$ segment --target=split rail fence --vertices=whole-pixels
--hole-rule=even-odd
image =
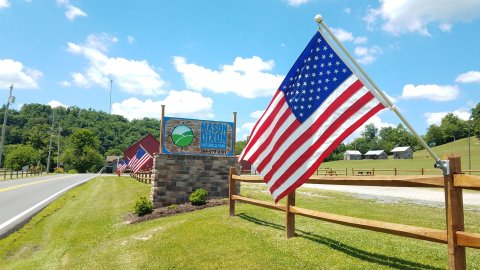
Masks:
[[[236,181],[252,183],[264,183],[262,176],[244,175],[237,175],[235,167],[230,169],[229,180],[229,210],[230,216],[235,216],[235,202],[238,201],[285,212],[286,216],[285,225],[287,238],[295,237],[295,216],[297,215],[354,227],[411,238],[447,244],[449,269],[466,269],[466,260],[465,247],[480,248],[480,234],[467,232],[464,231],[463,189],[480,190],[480,176],[464,175],[461,170],[460,157],[449,157],[450,175],[429,176],[425,175],[416,176],[313,176],[305,183],[314,184],[323,184],[367,186],[408,187],[431,188],[443,188],[445,192],[446,218],[447,230],[442,230],[392,223],[346,216],[300,208],[295,206],[295,191],[287,195],[286,204],[276,204],[272,202],[263,201],[237,195]]]
[[[28,170],[24,172],[25,171],[15,171],[11,170],[1,169],[0,172],[0,177],[4,179],[3,180],[20,178],[37,175],[40,175],[44,172],[40,171],[30,171]]]

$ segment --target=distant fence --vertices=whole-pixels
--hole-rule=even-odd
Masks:
[[[25,171],[17,171],[2,169],[0,169],[0,179],[6,180],[11,179],[22,178],[31,176],[40,175],[43,173],[41,170],[35,171],[30,171],[28,170],[24,172]]]
[[[140,182],[145,183],[151,184],[152,182],[152,172],[139,172],[135,173],[131,173],[130,176]]]
[[[237,175],[235,168],[230,169],[229,179],[230,183],[229,190],[229,210],[230,216],[235,216],[235,202],[239,201],[271,209],[282,211],[286,213],[286,238],[295,237],[295,215],[299,215],[325,221],[384,233],[441,243],[448,245],[448,263],[449,269],[466,269],[466,258],[465,247],[480,248],[480,234],[464,232],[464,217],[462,189],[480,190],[480,176],[462,175],[460,157],[451,157],[450,162],[450,175],[428,176],[372,176],[313,176],[305,183],[314,184],[328,184],[362,186],[416,187],[443,188],[445,192],[446,225],[447,230],[441,230],[358,218],[300,208],[295,206],[295,190],[287,195],[286,204],[277,204],[236,195],[236,181],[254,183],[264,183],[262,177],[249,175]]]

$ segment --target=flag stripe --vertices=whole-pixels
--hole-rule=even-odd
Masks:
[[[352,125],[349,126],[340,136],[336,138],[334,142],[322,153],[317,161],[313,163],[313,165],[302,175],[291,185],[289,186],[290,183],[285,183],[283,188],[279,188],[271,195],[275,198],[282,198],[303,184],[314,172],[320,165],[321,163],[337,146],[370,118],[381,110],[385,108],[385,107],[381,102],[373,108],[365,114],[357,121]],[[276,199],[275,202],[279,202]]]
[[[291,133],[287,140],[283,143],[282,147],[277,150],[272,151],[270,155],[272,155],[271,160],[275,160],[275,164],[271,162],[264,168],[268,171],[262,171],[267,179],[271,178],[272,174],[276,172],[283,164],[288,157],[295,158],[298,156],[292,154],[296,152],[300,154],[299,147],[307,141],[313,134],[323,132],[319,130],[321,126],[327,127],[329,123],[333,121],[335,116],[339,115],[341,111],[339,113],[339,108],[346,109],[347,105],[346,101],[352,98],[355,99],[359,96],[362,96],[367,90],[361,87],[361,83],[357,80],[337,97],[330,102],[325,104],[326,108],[322,110],[321,108],[298,129]]]
[[[242,152],[239,158],[239,160],[240,160],[244,159],[245,154],[249,151],[253,144],[256,143],[257,133],[259,127],[263,126],[264,122],[265,124],[265,119],[271,116],[273,108],[277,106],[281,99],[280,91],[277,91],[272,99],[272,100],[265,111],[257,122],[252,130],[249,142]],[[256,140],[254,141],[251,140]]]
[[[345,122],[361,109],[368,102],[373,99],[373,95],[369,91],[338,117],[336,117],[332,124],[328,125],[323,133],[322,131],[318,140],[312,133],[321,130],[320,126],[324,125],[325,119],[321,119],[311,126],[310,130],[302,135],[291,147],[293,148],[288,150],[293,152],[295,148],[297,152],[302,152],[301,156],[293,159],[291,155],[287,160],[293,162],[290,164],[283,164],[283,168],[289,167],[283,172],[277,170],[278,167],[269,172],[270,176],[268,174],[265,176],[269,181],[274,170],[274,174],[273,178],[277,180],[269,187],[272,192],[285,182],[285,180],[295,172],[305,161],[309,159],[318,148],[322,146],[329,137]],[[311,144],[311,140],[316,141]],[[284,160],[284,156],[279,159]],[[309,147],[304,150],[305,146]],[[276,166],[279,166],[277,162]]]
[[[284,125],[288,125],[288,127],[284,134],[280,138],[277,142],[271,142],[271,144],[275,144],[276,147],[273,147],[266,157],[258,161],[258,170],[259,172],[263,171],[265,167],[269,168],[270,164],[269,163],[277,152],[281,153],[285,153],[287,147],[292,143],[295,137],[302,133],[307,129],[309,125],[313,124],[322,113],[327,110],[331,103],[335,102],[336,99],[343,95],[344,92],[348,90],[350,86],[358,80],[356,76],[352,75],[347,79],[342,84],[337,91],[331,94],[323,103],[319,108],[315,114],[313,115],[302,124],[302,128],[297,129],[301,124],[297,119],[297,123],[290,125],[290,123],[284,123]]]

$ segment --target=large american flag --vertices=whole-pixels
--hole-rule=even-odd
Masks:
[[[141,168],[150,160],[154,158],[140,145],[134,157],[130,160],[129,165],[129,166],[135,174],[136,173],[141,170]]]
[[[276,202],[304,183],[320,165],[323,160],[346,138],[371,117],[385,107],[376,95],[366,87],[337,54],[332,48],[319,30],[313,37],[293,66],[278,89],[269,105],[254,127],[247,145],[238,160],[245,160],[252,164],[263,177]]]

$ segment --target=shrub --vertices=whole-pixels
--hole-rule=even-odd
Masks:
[[[173,209],[171,210],[176,209],[178,208],[178,205],[176,204],[174,204],[166,207],[169,209]]]
[[[140,197],[140,199],[136,201],[134,208],[134,213],[140,216],[151,213],[153,210],[153,206],[151,202],[145,197]]]
[[[196,189],[189,197],[189,199],[192,205],[202,205],[206,204],[208,193],[206,190],[202,189]]]
[[[73,169],[69,169],[71,170],[68,170],[68,174],[77,174],[78,173],[77,170]]]
[[[65,172],[63,168],[61,167],[55,167],[54,172],[55,173],[64,173]]]

